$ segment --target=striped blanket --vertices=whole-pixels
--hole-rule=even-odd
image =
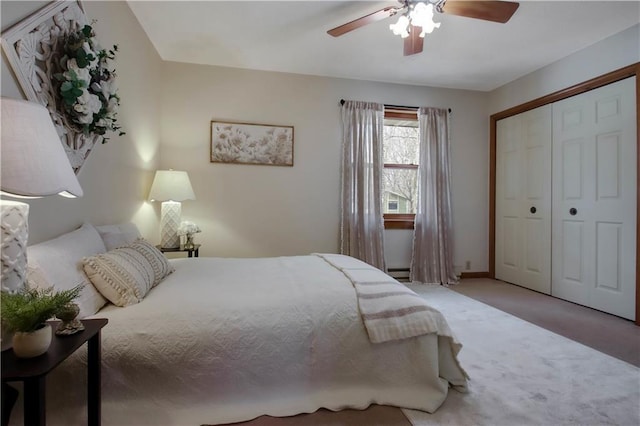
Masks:
[[[449,338],[455,355],[459,352],[462,346],[456,339],[444,317],[439,311],[429,306],[420,296],[385,273],[357,259],[343,255],[314,253],[343,273],[352,283],[356,292],[361,316],[371,342],[380,343],[434,333],[441,336]]]

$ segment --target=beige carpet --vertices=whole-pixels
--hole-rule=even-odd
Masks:
[[[500,281],[489,279],[465,279],[450,289],[487,304],[551,331],[640,367],[640,328],[631,321],[517,286]]]
[[[431,414],[410,410],[403,410],[414,426],[441,425],[489,425],[493,426],[530,425],[613,425],[632,426],[640,424],[640,370],[635,366],[573,341],[460,294],[439,286],[410,286],[443,313],[464,346],[460,354],[460,361],[471,377],[468,394],[451,392],[445,402],[436,413]]]
[[[415,426],[442,424],[465,426],[470,425],[585,425],[616,424],[622,426],[640,425],[640,376],[637,368],[575,343],[514,317],[440,287],[412,286],[443,312],[465,346],[461,353],[462,362],[472,376],[471,393],[464,395],[452,392],[443,406],[434,415],[406,410]],[[548,328],[591,346],[605,349],[613,355],[630,362],[640,358],[640,328],[628,321],[494,280],[471,279],[451,288],[457,292],[466,294]],[[364,411],[345,410],[337,413],[321,410],[315,413],[284,418],[261,417],[252,421],[236,424],[246,426],[288,426],[299,425],[322,426],[336,425],[409,426],[410,422],[403,417],[401,410],[390,407],[373,406]],[[515,366],[514,376],[507,380],[508,370],[499,366],[505,363]],[[487,330],[497,325],[501,331],[487,335]],[[536,345],[531,336],[539,337],[545,343]],[[530,369],[544,379],[527,376]],[[606,391],[607,386],[613,387],[612,392]],[[579,374],[587,370],[588,376]],[[587,391],[580,390],[586,384]],[[558,365],[563,360],[566,366]]]

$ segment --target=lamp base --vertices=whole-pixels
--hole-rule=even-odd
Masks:
[[[161,248],[180,248],[180,238],[178,234],[178,230],[181,220],[181,203],[173,201],[163,201],[161,207],[161,218],[160,222],[161,230]]]
[[[0,200],[0,213],[1,245],[0,249],[1,267],[1,287],[2,291],[15,292],[23,287],[27,277],[27,257],[26,253],[28,236],[28,219],[29,205],[25,203],[5,200]]]
[[[24,287],[27,277],[27,259],[26,252],[28,236],[28,219],[29,205],[25,203],[5,200],[0,200],[0,219],[1,241],[0,251],[1,267],[0,282],[2,291],[11,292],[15,292]],[[12,341],[13,333],[6,332],[1,326],[2,330],[0,339],[2,352],[12,347]]]

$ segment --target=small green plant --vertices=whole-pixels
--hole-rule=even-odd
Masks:
[[[45,289],[31,288],[33,289],[26,288],[14,293],[2,292],[0,298],[0,313],[3,329],[9,332],[31,332],[40,328],[43,323],[57,314],[68,304],[78,297],[83,287],[82,284],[71,289],[55,292],[53,287]]]

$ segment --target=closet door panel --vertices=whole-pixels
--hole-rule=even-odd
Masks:
[[[520,172],[521,168],[520,141],[521,128],[520,123],[520,117],[516,116],[497,122],[497,147],[496,158],[497,162],[496,213],[496,278],[507,282],[518,283],[520,279],[521,264],[520,257],[521,233],[519,212],[521,179]]]
[[[525,221],[525,246],[524,269],[526,273],[537,275],[543,273],[545,268],[544,261],[544,252],[546,243],[545,238],[544,222],[540,219],[534,218],[527,218]]]
[[[552,248],[554,255],[552,271],[552,295],[630,319],[635,319],[635,270],[636,200],[637,196],[636,173],[635,79],[630,78],[553,104],[553,172],[554,178]]]
[[[524,197],[521,206],[523,217],[524,239],[523,243],[524,257],[521,285],[546,294],[550,294],[551,288],[550,280],[551,270],[551,140],[552,133],[551,118],[551,106],[544,106],[522,114],[522,126],[524,150],[524,183],[522,189]]]
[[[622,235],[623,223],[614,223],[598,222],[596,225],[596,238],[598,242],[596,256],[596,287],[604,291],[611,291],[618,293],[623,292],[621,280],[622,241]]]
[[[550,203],[551,179],[551,106],[545,106],[501,120],[497,123],[496,158],[496,278],[532,289],[550,295],[550,257],[551,207]]]
[[[574,202],[575,203],[582,202],[584,195],[584,171],[585,167],[584,160],[584,138],[576,138],[558,142],[563,145],[560,153],[562,170],[562,199],[568,203]]]
[[[621,195],[621,176],[622,168],[620,155],[623,150],[621,146],[621,139],[622,135],[618,132],[601,135],[598,135],[596,142],[596,156],[597,160],[596,167],[596,197],[598,200],[613,199],[619,199]]]
[[[591,307],[634,320],[635,316],[636,219],[637,181],[637,148],[635,78],[629,78],[597,90],[594,97],[596,122],[595,135],[595,149],[597,153],[595,184],[595,200],[594,207],[596,218],[594,231],[596,235],[595,284],[591,296]]]
[[[585,237],[584,226],[584,222],[580,220],[564,219],[554,227],[553,236],[554,245],[553,248],[553,271],[552,294],[556,297],[585,305],[588,301],[586,296],[588,291],[585,279],[585,262],[584,243]],[[563,283],[558,286],[558,282]]]

